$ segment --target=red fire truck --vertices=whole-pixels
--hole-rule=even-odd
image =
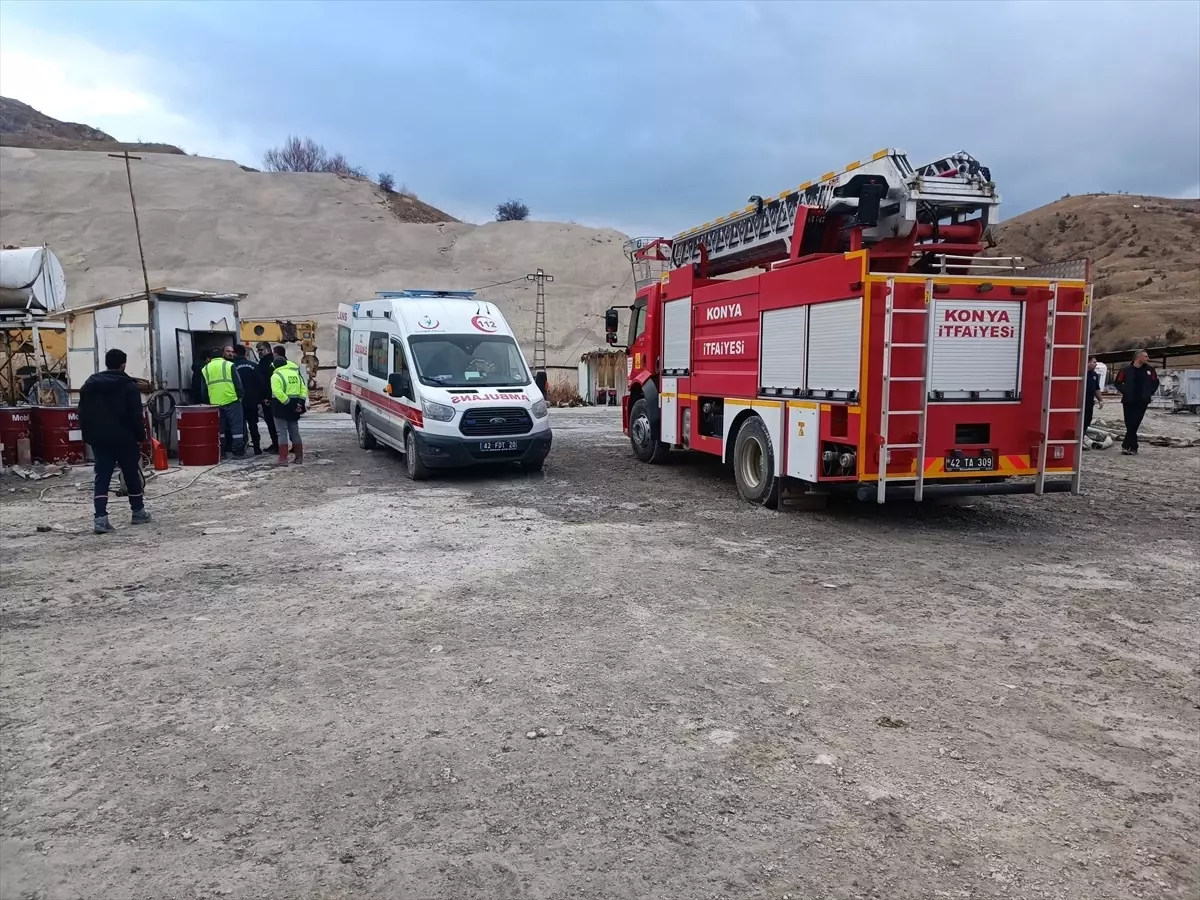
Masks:
[[[1091,289],[1088,260],[1024,267],[1019,258],[984,254],[1000,202],[989,170],[964,152],[915,168],[900,150],[887,150],[773,197],[751,196],[748,206],[669,239],[640,239],[626,246],[638,281],[627,341],[629,391],[623,403],[623,427],[639,460],[660,463],[672,449],[714,454],[732,466],[742,498],[774,508],[782,490],[820,495],[848,489],[864,499],[926,498],[943,495],[1078,492]],[[605,314],[609,344],[617,344],[620,312],[614,307]]]

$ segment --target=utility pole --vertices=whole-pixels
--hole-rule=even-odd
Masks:
[[[554,281],[554,277],[546,273],[539,267],[535,273],[526,275],[527,281],[535,282],[537,289],[534,334],[534,361],[533,365],[535,372],[545,372],[546,368],[545,294],[545,283]]]
[[[140,225],[132,181],[131,160],[141,160],[141,156],[132,156],[127,150],[120,153],[107,154],[113,158],[124,159],[134,221],[137,243],[147,305],[147,311],[150,327],[148,331],[150,344],[151,362],[151,376],[152,388],[157,391],[160,387],[161,362],[156,332],[157,324],[155,304],[149,285],[144,252],[140,230]]]

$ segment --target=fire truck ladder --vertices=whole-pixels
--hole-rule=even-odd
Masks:
[[[884,239],[907,235],[919,225],[936,225],[944,220],[960,222],[971,216],[980,216],[986,228],[990,211],[1000,203],[989,170],[964,151],[914,169],[903,150],[884,149],[871,156],[771,197],[752,196],[746,206],[672,238],[672,268],[700,262],[703,246],[712,276],[788,258],[794,254],[792,244],[803,236],[794,234],[801,207],[818,209],[823,214],[852,216],[863,228],[863,244],[868,246]]]
[[[932,313],[933,279],[926,279],[924,305],[918,309],[894,308],[894,278],[888,278],[886,292],[884,335],[883,380],[881,400],[881,437],[877,486],[877,503],[884,504],[888,481],[914,481],[914,499],[919,502],[923,499],[927,412],[932,365],[932,346],[934,318]],[[895,315],[921,315],[925,316],[924,343],[893,343],[893,323]],[[923,374],[919,376],[893,376],[891,370],[893,349],[921,349],[924,357]],[[915,410],[891,410],[890,405],[891,385],[898,382],[921,383],[919,408]],[[914,416],[918,417],[917,443],[892,443],[890,439],[891,416]],[[915,476],[889,476],[887,470],[891,450],[913,450],[916,458]]]
[[[1051,295],[1048,307],[1045,347],[1044,376],[1035,494],[1040,495],[1044,493],[1046,470],[1050,446],[1076,445],[1071,492],[1078,495],[1080,486],[1082,446],[1084,441],[1083,426],[1086,402],[1087,376],[1087,353],[1090,336],[1091,292],[1089,287],[1085,299],[1086,310],[1078,312],[1061,312],[1057,310],[1059,282],[1050,284]],[[1081,385],[1078,395],[1078,407],[1051,408],[1052,386],[1055,381],[1073,381]],[[1083,318],[1082,343],[1055,344],[1057,321],[1061,318]],[[1054,355],[1057,350],[1074,350],[1080,352],[1081,366],[1078,374],[1059,376],[1053,374]],[[1051,414],[1074,414],[1076,422],[1075,437],[1070,439],[1049,439],[1049,423]]]

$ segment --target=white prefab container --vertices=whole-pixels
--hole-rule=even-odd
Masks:
[[[179,405],[200,401],[190,396],[193,366],[209,348],[239,342],[238,303],[246,294],[204,292],[163,288],[152,290],[153,307],[143,291],[62,310],[52,316],[66,321],[68,360],[68,378],[72,395],[77,397],[79,388],[90,375],[103,369],[107,350],[118,348],[127,354],[126,373],[143,383],[144,390],[167,390]]]
[[[66,282],[62,266],[54,253],[46,246],[0,250],[0,311],[8,312],[19,311],[42,313],[54,313],[66,307]]]

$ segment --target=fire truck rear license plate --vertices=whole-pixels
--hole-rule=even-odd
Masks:
[[[487,441],[478,443],[480,452],[510,452],[518,450],[518,443],[515,441],[506,441],[501,440],[497,441]]]
[[[946,455],[945,460],[945,470],[949,472],[982,471],[993,471],[995,467],[994,457],[990,455]]]

